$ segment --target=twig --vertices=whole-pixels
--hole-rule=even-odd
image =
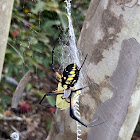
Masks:
[[[18,86],[18,83],[14,78],[10,77],[5,77],[6,76],[2,74],[1,79],[2,79],[6,78],[5,79],[6,82],[15,86]]]
[[[20,81],[14,93],[12,100],[12,109],[16,109],[19,103],[19,102],[21,99],[23,95],[23,92],[27,84],[31,79],[31,71],[28,71],[23,77]]]
[[[6,116],[2,114],[0,114],[0,120],[13,121],[23,121],[24,119],[20,117],[15,116],[9,117]]]

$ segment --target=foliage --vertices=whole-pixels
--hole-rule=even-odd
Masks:
[[[60,0],[28,0],[30,1],[24,0],[25,1],[16,0],[14,4],[10,30],[8,44],[6,53],[3,73],[7,76],[14,77],[19,81],[23,76],[27,70],[31,70],[40,78],[46,78],[46,75],[50,69],[51,59],[51,52],[53,47],[56,46],[56,52],[55,56],[59,59],[54,63],[59,63],[61,51],[60,53],[61,44],[65,42],[68,32],[68,24],[65,6],[66,6],[65,2]],[[84,19],[84,12],[87,7],[89,3],[89,0],[80,0],[78,1],[72,1],[72,11],[73,23],[75,28],[75,32],[77,37],[78,38]],[[12,88],[8,85],[4,83],[0,90],[2,91],[3,87],[7,87],[10,91],[14,92],[15,88]],[[33,87],[31,83],[27,85],[28,92]],[[36,89],[37,88],[41,85],[36,85]],[[37,89],[35,93],[38,93]],[[47,101],[50,101],[49,97]]]
[[[63,33],[67,33],[68,22],[67,21],[65,6],[65,2],[64,2],[60,0],[47,0],[21,1],[17,0],[14,5],[10,31],[8,45],[5,60],[5,66],[6,70],[5,71],[6,75],[14,75],[17,77],[16,78],[20,79],[23,74],[29,69],[35,72],[37,70],[37,74],[41,77],[45,77],[45,73],[49,68],[49,66],[51,62],[51,51],[53,46],[60,46],[59,37],[62,41],[63,39]],[[73,2],[72,5],[73,5],[72,10],[73,19],[75,24],[74,27],[75,27],[76,35],[78,36],[80,32],[84,18],[84,9],[87,8],[88,3],[86,0],[82,0],[82,1]],[[58,51],[59,53],[59,48]]]
[[[66,39],[68,35],[68,24],[65,6],[66,6],[65,2],[61,0],[16,0],[14,4],[13,12],[12,17],[7,49],[5,57],[5,61],[4,65],[3,74],[6,76],[14,77],[18,82],[23,76],[27,70],[30,70],[37,75],[38,79],[41,80],[46,78],[46,76],[50,70],[51,58],[51,52],[53,47],[56,46],[56,52],[55,56],[59,59],[54,63],[59,63],[61,52],[61,44],[65,44]],[[84,13],[88,6],[90,0],[78,0],[76,1],[72,0],[72,12],[73,22],[75,29],[76,36],[78,39],[81,30],[84,19]],[[0,90],[3,95],[1,96],[0,101],[1,106],[0,113],[4,113],[5,109],[8,108],[7,105],[11,104],[11,100],[12,94],[16,88],[4,82],[0,83]],[[33,85],[34,80],[33,82],[28,84],[26,90],[29,92],[37,93],[38,97],[42,97],[45,93],[45,91],[40,91],[40,85]],[[54,106],[55,104],[55,100],[52,96],[47,98],[49,105]],[[46,130],[49,130],[51,126],[52,118],[46,122]],[[53,113],[55,111],[53,108],[49,110]],[[45,86],[48,83],[44,83]],[[39,82],[42,83],[44,82]],[[10,92],[10,97],[9,95]]]
[[[42,67],[44,67],[44,69],[48,69],[51,59],[51,50],[53,45],[58,45],[54,42],[56,42],[59,35],[60,35],[61,31],[56,28],[59,26],[61,26],[61,22],[59,18],[60,15],[62,20],[66,19],[66,14],[60,9],[63,5],[62,3],[62,6],[58,4],[58,2],[52,0],[47,2],[38,0],[38,1],[34,2],[34,1],[27,2],[19,1],[21,2],[19,5],[15,3],[13,13],[10,31],[9,40],[8,44],[9,44],[6,54],[5,61],[6,66],[7,70],[6,74],[9,75],[14,74],[20,78],[19,73],[24,73],[29,69],[33,71],[35,71],[35,69],[38,69],[38,74],[41,76],[45,75],[45,71],[42,71]],[[67,22],[63,22],[63,26],[67,26]]]

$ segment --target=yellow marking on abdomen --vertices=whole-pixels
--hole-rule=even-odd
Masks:
[[[67,85],[63,85],[64,89],[67,89]]]
[[[67,81],[64,83],[69,84],[70,84],[70,81]]]
[[[73,77],[70,77],[66,79],[69,81],[72,81],[73,79]]]
[[[68,76],[71,77],[75,77],[75,74],[70,75],[72,76]]]
[[[74,71],[70,71],[70,74],[74,74],[76,72]]]

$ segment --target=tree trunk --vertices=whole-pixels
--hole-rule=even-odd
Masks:
[[[0,78],[1,80],[1,76],[4,60],[5,54],[7,43],[9,32],[10,23],[11,19],[13,4],[14,0],[0,0]]]
[[[86,60],[86,66],[84,66],[83,72],[87,74],[85,83],[89,83],[89,91],[84,92],[80,97],[81,104],[80,102],[81,117],[82,121],[90,122],[90,120],[97,120],[94,124],[104,123],[89,129],[82,126],[81,129],[81,136],[78,137],[84,140],[126,140],[130,140],[134,131],[136,125],[138,121],[140,110],[139,106],[140,106],[140,61],[140,32],[139,34],[140,28],[139,24],[140,22],[140,8],[137,1],[132,0],[131,3],[128,3],[123,0],[114,0],[116,1],[108,0],[92,0],[90,4],[84,24],[81,33],[78,43],[78,49],[82,51],[84,55],[88,54],[88,60]],[[55,116],[55,120],[47,140],[72,140],[76,139],[76,128],[75,121],[69,117],[69,110],[63,111],[57,110]],[[99,85],[97,87],[93,84],[93,82]]]

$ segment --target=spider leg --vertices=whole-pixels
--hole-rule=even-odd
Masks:
[[[57,82],[60,82],[60,80],[59,80],[56,78],[55,78]]]
[[[71,102],[66,99],[64,100],[68,103],[69,103]]]
[[[84,64],[88,54],[87,54],[79,70],[80,71]]]
[[[79,119],[75,116],[74,111],[74,100],[71,96],[70,99],[70,114],[71,118],[72,118],[78,122],[86,127],[87,127],[89,126],[84,123]]]
[[[69,103],[71,102],[67,100],[67,98],[62,97],[60,98],[65,99],[66,102]]]
[[[87,86],[74,90],[73,90],[70,92],[75,93],[77,91],[82,90],[88,87],[89,86]]]
[[[60,79],[61,79],[61,75],[57,72],[55,72],[55,75]]]
[[[54,57],[54,52],[55,46],[52,51],[52,66],[51,64],[52,68],[52,70],[55,74],[54,64],[54,62],[53,55]]]
[[[58,80],[62,78],[60,78],[61,76],[59,74],[59,79],[55,78],[57,82],[60,82],[60,80]],[[57,74],[59,72],[62,67],[62,65],[58,67],[60,68],[57,70]],[[58,76],[57,75],[57,77],[58,77]]]
[[[43,97],[39,103],[41,106],[42,102],[46,96],[55,96],[64,94],[63,91],[64,90],[59,90],[61,91],[57,91],[46,93]]]
[[[59,79],[61,79],[61,75],[57,72],[55,71],[54,64],[54,52],[55,46],[52,51],[52,63],[51,67],[52,65],[52,70]]]
[[[72,118],[78,122],[86,127],[92,127],[100,125],[104,123],[105,123],[105,121],[98,124],[93,124],[96,120],[97,122],[97,119],[93,121],[89,124],[88,125],[83,122],[78,118],[76,116],[74,112],[74,105],[73,92],[80,90],[81,90],[87,87],[88,86],[81,88],[80,88],[71,92],[70,99],[70,114],[71,118]]]

